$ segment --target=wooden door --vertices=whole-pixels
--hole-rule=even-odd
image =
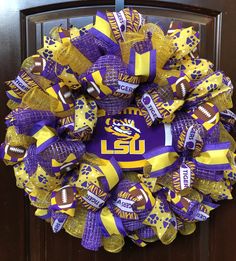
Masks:
[[[236,260],[234,252],[234,239],[236,232],[236,207],[235,200],[228,202],[222,202],[222,206],[212,214],[210,220],[199,225],[196,232],[190,236],[179,236],[170,246],[165,246],[158,242],[151,244],[143,249],[137,247],[132,243],[128,242],[122,252],[118,254],[110,254],[102,250],[98,252],[90,252],[82,248],[79,240],[70,236],[64,232],[53,234],[49,225],[34,216],[34,208],[29,206],[29,203],[23,192],[15,187],[15,180],[12,169],[4,166],[1,162],[0,203],[1,210],[0,223],[0,261],[40,261],[109,260],[168,260],[183,261],[187,260],[206,261]],[[35,0],[1,0],[0,7],[1,20],[0,25],[0,82],[3,87],[3,82],[14,77],[19,69],[21,62],[25,57],[35,53],[42,43],[42,36],[48,33],[52,26],[61,24],[65,25],[72,24],[78,26],[82,26],[93,21],[97,9],[105,10],[113,8],[114,1],[99,1]],[[126,6],[135,6],[141,13],[145,14],[147,20],[154,23],[158,20],[165,21],[172,18],[183,21],[185,25],[193,24],[200,32],[201,38],[200,52],[202,57],[212,60],[217,68],[224,69],[236,85],[236,75],[234,71],[236,60],[236,43],[235,30],[236,2],[232,0],[192,0],[164,1],[132,0],[126,2]],[[8,111],[5,104],[7,100],[2,86],[1,91],[1,130],[0,135],[3,142],[5,132],[4,117]]]

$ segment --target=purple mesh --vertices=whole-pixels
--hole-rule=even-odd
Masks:
[[[137,220],[128,220],[122,219],[122,222],[125,229],[126,230],[130,232],[135,231],[144,227],[145,227],[144,223],[143,225],[141,221]]]
[[[90,74],[98,70],[100,70],[106,68],[106,72],[103,79],[103,83],[108,86],[111,87],[114,91],[119,88],[118,81],[118,77],[119,73],[122,73],[127,74],[127,69],[120,57],[113,55],[106,55],[101,57],[88,69],[86,73],[80,76],[81,80],[86,74]],[[131,102],[132,101],[132,97],[127,99],[122,98],[111,95],[107,95],[104,99],[99,100],[95,100],[98,106],[106,111],[108,115],[114,115],[118,113],[128,106]]]
[[[219,137],[220,133],[219,129],[219,125],[216,125],[214,129],[211,134],[212,135],[208,135],[201,124],[200,124],[189,115],[188,114],[184,112],[178,111],[176,114],[176,116],[171,125],[173,139],[174,141],[174,145],[176,146],[180,135],[181,133],[184,129],[188,129],[190,126],[194,124],[195,125],[199,128],[200,134],[203,140],[204,144],[210,144],[219,142]]]
[[[122,111],[124,109],[129,106],[132,100],[132,97],[127,99],[121,98],[110,95],[101,100],[96,100],[96,102],[99,107],[100,108],[105,110],[108,116],[109,115],[115,115]]]
[[[49,111],[43,111],[35,110],[24,108],[16,108],[18,109],[12,111],[6,118],[6,124],[8,127],[11,126],[15,126],[17,134],[22,134],[29,135],[30,131],[34,125],[34,124],[43,120],[46,122],[54,123],[56,121],[56,117]]]
[[[192,221],[195,219],[197,213],[198,213],[200,205],[200,203],[196,201],[191,201],[187,210],[187,212],[186,212],[183,210],[182,210],[173,204],[170,204],[170,207],[173,211],[175,213],[181,218],[185,220]]]
[[[124,226],[125,230],[130,231],[134,231],[138,229],[143,228],[145,225],[142,223],[144,220],[148,215],[150,211],[151,210],[138,210],[140,211],[135,211],[138,215],[139,220],[132,220],[122,219],[122,222]],[[116,195],[121,191],[128,192],[129,189],[137,183],[132,182],[128,180],[123,179],[123,180],[119,182],[119,183],[113,191],[111,197],[112,199],[116,199]],[[113,205],[111,203],[111,211],[112,209]]]
[[[146,40],[137,42],[133,45],[133,46],[136,52],[140,54],[142,54],[146,52],[151,51],[153,49],[151,40],[149,39]]]
[[[88,70],[87,73],[89,74],[98,70],[102,70],[100,69],[106,68],[106,73],[104,79],[103,78],[103,83],[108,86],[118,86],[118,74],[121,73],[127,73],[127,69],[122,61],[120,57],[113,55],[103,55],[105,56],[101,56]]]
[[[30,145],[30,146],[27,151],[27,155],[24,160],[25,168],[26,172],[31,176],[35,173],[38,165],[38,159],[36,155],[36,146],[34,145]]]
[[[79,160],[85,152],[85,146],[82,142],[78,141],[57,141],[59,142],[55,142],[52,144],[46,149],[39,154],[38,157],[39,164],[43,167],[48,174],[53,174],[52,164],[51,162],[53,158],[62,164],[69,155],[71,153],[75,154],[77,160]]]
[[[90,33],[86,33],[81,36],[73,38],[71,42],[79,51],[93,63],[101,56],[102,56],[102,53],[99,47],[95,41],[95,37],[91,34]]]
[[[142,228],[137,231],[138,236],[142,239],[146,239],[153,238],[157,235],[156,234],[153,229],[149,226],[146,226]]]
[[[64,66],[61,65],[50,59],[48,59],[47,61],[46,59],[46,64],[44,69],[42,73],[41,74],[42,76],[51,81],[54,83],[57,83],[59,80],[58,75],[60,75],[64,69]]]
[[[167,86],[161,87],[157,89],[158,94],[163,101],[167,101],[174,100],[174,97],[172,89],[168,84]]]
[[[96,38],[95,37],[95,42],[99,49],[103,56],[104,55],[109,54],[109,49],[105,43],[100,40]]]
[[[233,128],[232,125],[226,122],[221,121],[223,122],[222,123],[224,127],[227,131],[227,132],[231,132]]]
[[[224,178],[224,174],[223,171],[219,171],[207,170],[199,168],[196,168],[194,174],[195,172],[196,177],[201,178],[199,179],[203,179],[215,181],[220,181]]]
[[[102,244],[101,240],[102,238],[102,233],[99,224],[98,218],[99,212],[95,212],[89,211],[87,215],[86,221],[85,228],[82,239],[81,244],[84,248],[95,251],[97,251]]]

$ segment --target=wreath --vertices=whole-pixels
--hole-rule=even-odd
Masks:
[[[189,235],[195,231],[196,223],[208,219],[211,211],[217,207],[220,200],[231,199],[231,191],[236,179],[235,152],[236,143],[229,133],[234,129],[236,115],[231,111],[233,86],[229,78],[221,71],[214,71],[212,62],[198,57],[199,34],[193,27],[183,28],[179,22],[172,21],[167,30],[160,24],[146,23],[139,11],[130,8],[126,8],[118,12],[97,12],[95,24],[90,24],[82,28],[71,27],[66,29],[59,26],[52,29],[49,36],[44,36],[44,46],[33,55],[25,59],[16,78],[5,83],[8,87],[6,93],[9,99],[7,104],[11,111],[6,117],[7,128],[5,141],[0,148],[1,159],[8,165],[13,165],[17,187],[24,189],[32,205],[36,207],[35,215],[50,223],[55,233],[63,229],[72,236],[82,239],[81,243],[86,249],[97,250],[102,246],[105,250],[116,253],[120,251],[124,244],[124,238],[128,237],[139,246],[144,247],[147,243],[159,240],[164,244],[170,244],[176,237],[178,232],[184,235]]]

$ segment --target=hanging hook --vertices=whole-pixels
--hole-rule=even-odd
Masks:
[[[124,0],[115,0],[115,11],[118,12],[123,9],[124,9]]]

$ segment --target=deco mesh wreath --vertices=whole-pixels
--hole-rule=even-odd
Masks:
[[[37,208],[35,215],[51,223],[53,232],[57,232],[64,228],[67,233],[82,239],[82,245],[89,250],[97,250],[102,246],[109,252],[119,252],[124,244],[124,236],[130,237],[137,245],[144,247],[148,242],[160,241],[164,244],[170,244],[176,237],[178,231],[185,236],[193,233],[197,222],[206,220],[211,210],[215,209],[219,200],[232,198],[231,191],[236,179],[236,169],[234,161],[235,142],[229,133],[234,127],[236,116],[231,112],[233,87],[229,78],[222,71],[214,71],[212,63],[204,59],[198,58],[197,49],[199,42],[199,34],[191,27],[183,28],[175,22],[171,23],[167,32],[158,25],[145,22],[141,14],[129,7],[119,12],[97,12],[95,24],[80,29],[73,27],[66,29],[59,27],[53,28],[49,37],[44,37],[44,47],[35,54],[25,60],[16,79],[7,82],[9,89],[6,93],[9,98],[8,107],[12,110],[6,117],[7,132],[5,142],[0,146],[1,158],[9,165],[13,165],[17,186],[25,190],[32,205]]]

